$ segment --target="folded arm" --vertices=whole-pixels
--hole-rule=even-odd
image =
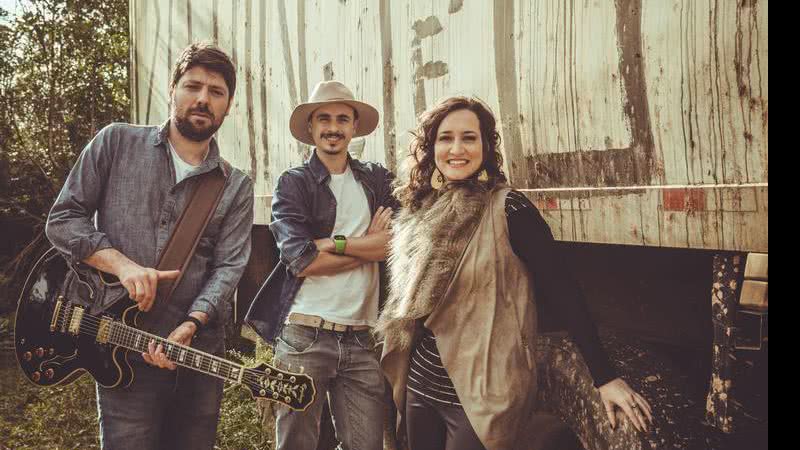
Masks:
[[[367,262],[378,262],[386,260],[391,234],[389,227],[392,213],[391,208],[379,207],[372,219],[370,226],[364,236],[356,237],[348,237],[343,255],[357,258]],[[320,252],[335,254],[336,252],[334,241],[330,238],[324,238],[313,241]]]
[[[359,257],[334,254],[320,251],[316,244],[323,239],[315,241],[311,222],[309,218],[313,216],[310,206],[310,202],[306,198],[306,190],[302,183],[298,183],[291,173],[285,173],[279,179],[273,195],[271,230],[275,238],[280,254],[280,259],[294,276],[299,277],[326,275],[332,275],[353,269],[367,262]]]

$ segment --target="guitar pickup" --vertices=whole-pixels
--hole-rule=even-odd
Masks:
[[[84,313],[84,308],[76,306],[72,308],[72,313],[68,327],[67,331],[72,334],[76,336],[80,333],[80,327]]]
[[[55,332],[59,318],[59,314],[60,314],[63,303],[63,296],[59,296],[55,306],[53,315],[51,320],[50,327],[50,332]]]
[[[100,320],[96,341],[101,344],[105,344],[109,342],[112,321],[109,317],[105,317]]]

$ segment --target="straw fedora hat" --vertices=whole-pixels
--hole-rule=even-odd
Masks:
[[[342,83],[338,81],[322,81],[316,85],[309,98],[308,102],[298,105],[291,114],[289,124],[292,135],[300,142],[314,146],[315,144],[309,130],[309,120],[313,111],[326,104],[337,103],[344,103],[354,108],[358,116],[358,124],[354,137],[364,136],[373,132],[377,126],[379,118],[379,113],[375,108],[365,103],[355,100],[351,91]]]

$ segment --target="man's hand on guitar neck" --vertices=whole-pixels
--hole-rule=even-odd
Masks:
[[[171,370],[175,370],[177,365],[168,359],[161,344],[156,345],[155,341],[151,341],[148,346],[148,353],[142,353],[143,359],[148,363],[154,366]],[[174,342],[183,345],[189,346],[197,330],[197,325],[190,321],[184,321],[174,330],[170,334],[167,338],[168,341]],[[208,314],[198,311],[194,311],[189,314],[194,317],[204,324],[208,323]]]
[[[151,309],[156,295],[157,283],[162,280],[175,279],[181,274],[179,270],[164,271],[143,267],[129,259],[125,255],[113,248],[107,248],[96,252],[84,260],[85,263],[102,271],[115,275],[127,290],[131,299],[137,303],[139,310],[147,312]]]

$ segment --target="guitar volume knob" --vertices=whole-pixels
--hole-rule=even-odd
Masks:
[[[54,375],[54,370],[51,368],[50,368],[45,371],[45,377],[49,379],[52,379]]]
[[[23,353],[23,359],[26,361],[30,361],[32,358],[32,354],[30,351]]]
[[[40,347],[35,350],[35,353],[38,358],[40,358],[44,356],[44,349],[41,347]]]
[[[38,382],[40,380],[41,376],[40,372],[36,371],[31,376],[31,377],[34,382]]]

